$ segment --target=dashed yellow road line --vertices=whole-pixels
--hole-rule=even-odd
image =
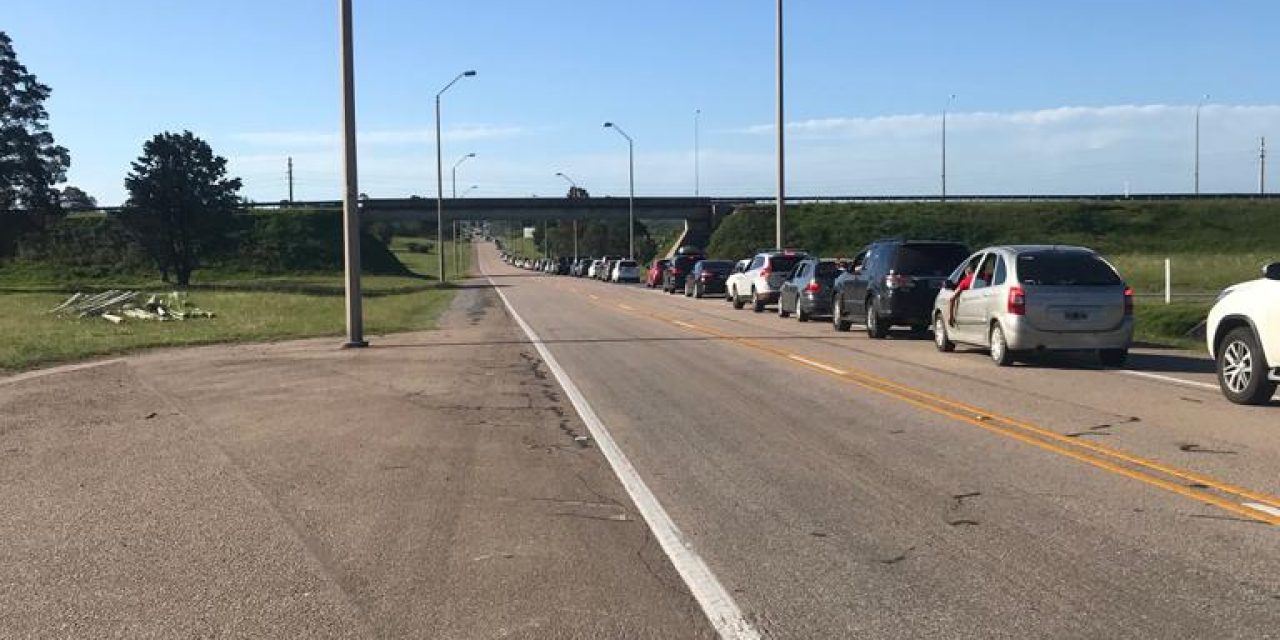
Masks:
[[[1210,504],[1250,519],[1280,526],[1280,497],[1268,495],[1091,442],[1071,438],[1034,424],[905,385],[861,371],[844,369],[746,338],[739,337],[651,311],[633,310],[628,313],[646,316],[801,364],[811,369],[936,414],[960,421],[1194,500]],[[1186,485],[1161,477],[1156,473],[1186,481],[1191,484]],[[1209,492],[1209,488],[1231,497],[1223,497]],[[599,299],[595,294],[589,294],[592,299]],[[1125,463],[1139,469],[1128,468]]]

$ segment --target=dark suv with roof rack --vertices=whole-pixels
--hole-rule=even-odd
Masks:
[[[965,245],[957,242],[887,239],[871,243],[854,258],[847,272],[835,281],[832,314],[834,328],[839,331],[848,331],[854,319],[860,320],[871,338],[884,338],[892,326],[905,325],[920,333],[930,327],[934,300],[950,273],[970,256],[970,251]]]

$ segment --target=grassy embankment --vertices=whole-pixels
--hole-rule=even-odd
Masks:
[[[1107,256],[1138,294],[1138,339],[1200,349],[1199,342],[1184,335],[1204,317],[1218,291],[1230,284],[1259,277],[1261,265],[1280,258],[1280,202],[1247,200],[1186,200],[1169,202],[933,203],[808,204],[788,207],[788,245],[804,247],[823,256],[851,256],[873,239],[891,236],[960,240],[975,248],[996,244],[1033,243],[1077,244],[1092,247]],[[714,257],[741,258],[757,247],[773,244],[773,208],[753,206],[726,219],[713,236],[709,251]],[[1171,259],[1175,305],[1163,305],[1164,259]]]
[[[200,271],[187,293],[194,304],[217,314],[216,318],[163,323],[136,321],[115,325],[99,318],[61,318],[46,313],[73,292],[112,289],[138,289],[149,293],[170,291],[174,287],[149,276],[70,280],[41,265],[0,265],[0,370],[13,370],[95,356],[123,353],[152,347],[259,341],[344,334],[344,290],[341,272],[307,273],[261,277],[235,272]],[[408,252],[407,243],[424,239],[396,238],[391,247],[395,255],[413,274],[399,276],[367,275],[362,278],[366,334],[373,334],[433,328],[452,297],[452,291],[433,282],[438,272],[436,255]],[[463,272],[469,271],[470,253],[464,252]],[[446,258],[453,259],[446,245]]]

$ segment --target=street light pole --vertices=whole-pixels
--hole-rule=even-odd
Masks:
[[[694,161],[695,197],[700,197],[700,118],[701,110],[696,108],[694,116]]]
[[[342,107],[344,148],[344,187],[343,202],[344,256],[347,340],[343,346],[347,348],[364,347],[369,344],[363,339],[362,311],[360,237],[355,105],[352,0],[340,0],[340,33],[342,55],[341,72]]]
[[[578,258],[578,230],[577,219],[575,216],[572,220],[573,250],[574,262],[577,262]],[[569,176],[561,172],[557,172],[556,175],[566,180],[570,185],[572,190],[576,190],[577,186],[576,182]]]
[[[635,227],[634,212],[635,189],[634,188],[634,143],[632,138],[616,124],[612,122],[607,122],[602,125],[606,128],[611,128],[615,130],[627,140],[629,153],[629,259],[634,259],[635,255],[634,246],[634,231]]]
[[[1209,99],[1209,95],[1205,94],[1201,100],[1197,104],[1195,115],[1195,148],[1194,171],[1194,195],[1198,197],[1200,194],[1200,130],[1201,110],[1205,101]]]
[[[437,173],[437,246],[439,272],[439,280],[442,284],[445,280],[445,265],[443,235],[443,197],[442,164],[441,117],[441,96],[458,81],[465,77],[472,77],[476,75],[475,70],[469,70],[459,74],[435,95],[435,126]]]
[[[456,180],[458,167],[470,158],[473,158],[477,155],[473,152],[461,157],[453,166],[451,170],[451,182],[452,198],[457,199],[458,197]]]
[[[947,157],[946,153],[947,147],[947,118],[950,105],[956,98],[956,94],[951,94],[949,97],[942,113],[941,142],[941,202],[945,203],[947,195]]]
[[[784,244],[785,185],[785,132],[784,109],[784,59],[783,0],[777,0],[776,5],[777,12],[776,27],[776,93],[777,103],[776,107],[777,149],[777,192],[775,232],[776,236],[776,248],[782,248]]]

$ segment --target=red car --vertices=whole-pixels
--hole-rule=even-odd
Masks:
[[[646,272],[645,285],[648,288],[654,288],[662,285],[665,272],[670,262],[668,259],[655,259]]]

